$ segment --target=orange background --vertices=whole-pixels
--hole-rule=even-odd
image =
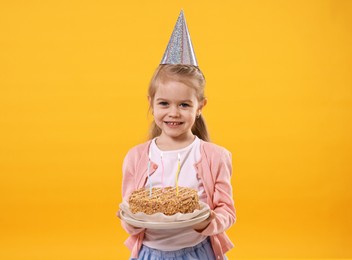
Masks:
[[[151,116],[147,114],[146,90],[151,76],[161,59],[180,10],[184,9],[198,61],[207,78],[208,104],[204,111],[213,141],[228,148],[233,154],[234,172],[233,179],[238,221],[228,232],[237,247],[228,253],[229,259],[258,258],[352,258],[352,190],[352,135],[352,1],[333,0],[287,1],[103,1],[14,1],[0,2],[0,210],[0,259],[51,259],[127,259],[129,253],[123,242],[127,236],[115,215],[121,200],[121,166],[124,155],[130,147],[145,140]]]

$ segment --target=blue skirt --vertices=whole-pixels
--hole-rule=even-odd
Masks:
[[[173,251],[163,251],[151,248],[143,245],[139,253],[139,258],[130,258],[130,260],[199,260],[197,259],[204,260],[216,260],[209,237],[200,243],[192,247],[184,248],[179,250]]]

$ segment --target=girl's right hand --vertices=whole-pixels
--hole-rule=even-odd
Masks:
[[[117,214],[116,214],[119,219],[122,220],[121,217],[121,212],[120,214],[121,210],[118,210]]]
[[[200,233],[201,232],[206,228],[215,217],[215,213],[212,211],[211,210],[209,217],[205,220],[192,226],[192,228],[196,231]]]

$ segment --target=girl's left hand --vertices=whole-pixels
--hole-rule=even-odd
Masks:
[[[193,229],[198,232],[202,232],[209,224],[215,217],[215,213],[212,211],[211,210],[209,217],[205,220],[192,226]]]

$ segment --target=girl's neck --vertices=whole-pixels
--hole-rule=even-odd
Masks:
[[[192,134],[182,138],[171,138],[167,136],[160,135],[160,136],[156,138],[156,144],[160,150],[168,151],[169,150],[176,150],[184,148],[191,144],[195,139],[195,136]]]

